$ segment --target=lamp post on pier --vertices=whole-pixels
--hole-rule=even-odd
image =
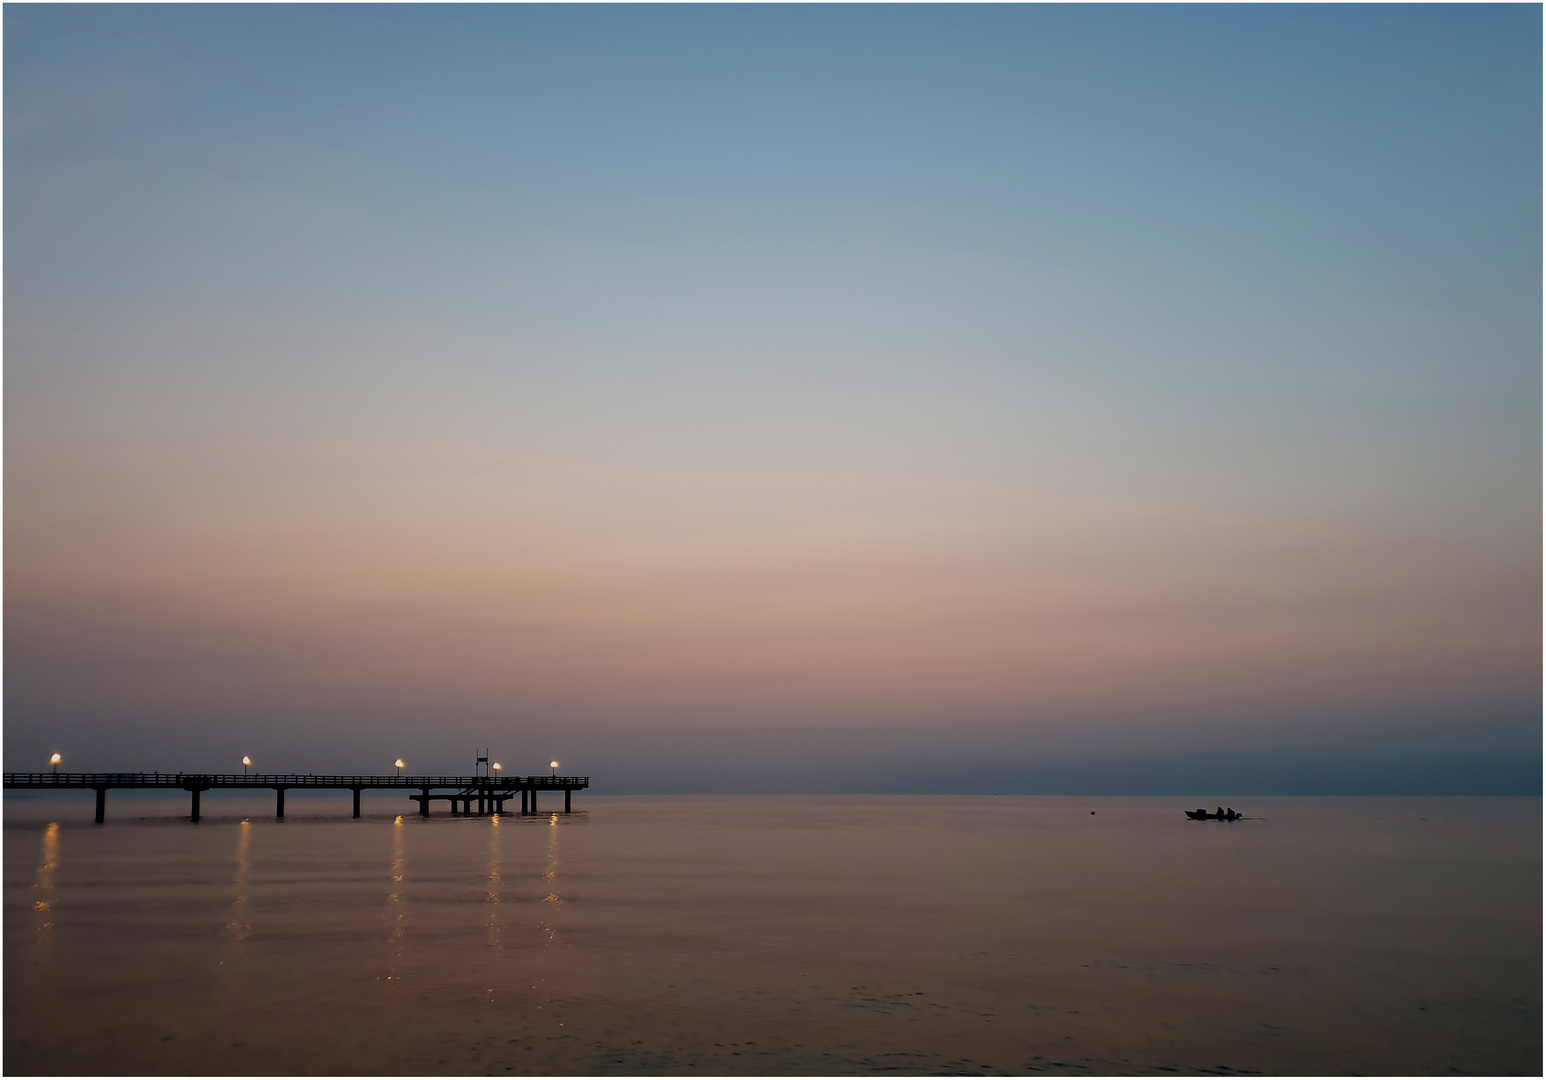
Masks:
[[[400,778],[403,768],[405,767],[404,762],[401,758],[395,760],[394,766],[397,770],[397,774]]]
[[[243,755],[242,762],[244,769],[244,777],[249,775],[249,770],[252,763],[250,757]]]
[[[62,755],[56,752],[51,755],[50,762],[53,774],[57,775],[57,767],[62,761]]]

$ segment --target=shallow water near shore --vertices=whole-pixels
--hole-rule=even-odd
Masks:
[[[1541,1068],[1541,799],[1236,799],[1243,822],[1187,822],[1181,800],[1101,797],[576,797],[574,814],[420,819],[402,799],[367,799],[362,820],[349,819],[348,795],[291,798],[287,820],[275,822],[268,798],[205,796],[203,822],[188,823],[184,796],[110,797],[106,825],[92,824],[92,795],[5,798],[5,1069],[8,1074],[273,1073],[455,1074],[1216,1072],[1538,1074]]]

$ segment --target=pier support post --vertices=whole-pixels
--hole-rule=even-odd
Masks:
[[[276,797],[276,818],[283,818],[285,815],[284,807],[285,793],[285,788],[276,788],[277,799]]]
[[[537,788],[532,788],[529,793],[530,799],[530,813],[533,815],[537,814]]]
[[[353,789],[353,805],[352,816],[357,819],[361,817],[361,789],[357,787]]]
[[[520,788],[520,814],[525,816],[528,812],[528,797],[527,788]]]
[[[430,800],[429,789],[425,788],[420,799],[420,811],[422,817],[427,818],[430,816]]]
[[[200,821],[200,790],[196,788],[191,790],[191,821],[196,822]]]
[[[571,812],[571,789],[565,787],[564,792],[564,811],[566,814]]]
[[[105,820],[105,801],[107,788],[96,788],[96,796],[95,823],[103,823]]]

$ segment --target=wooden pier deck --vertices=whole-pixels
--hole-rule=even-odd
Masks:
[[[59,790],[93,790],[96,794],[96,822],[105,821],[106,791],[116,788],[153,788],[186,790],[191,795],[191,822],[200,820],[200,793],[213,789],[268,789],[276,791],[276,818],[284,818],[285,792],[292,789],[329,789],[353,792],[353,817],[360,817],[361,792],[366,789],[397,788],[418,792],[407,797],[419,804],[421,815],[428,818],[432,801],[447,800],[452,814],[479,815],[504,812],[505,801],[519,799],[521,814],[536,814],[538,791],[563,792],[565,813],[570,812],[572,792],[589,788],[589,777],[552,775],[516,776],[383,776],[284,774],[114,773],[3,773],[4,789]]]

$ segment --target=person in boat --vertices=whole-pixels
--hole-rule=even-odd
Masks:
[[[1232,808],[1227,808],[1226,815],[1227,820],[1236,820],[1238,816]]]
[[[1221,820],[1225,818],[1225,809],[1221,806],[1216,808],[1215,814],[1214,816]]]

